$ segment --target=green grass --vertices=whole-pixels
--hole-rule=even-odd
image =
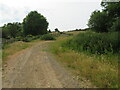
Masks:
[[[111,63],[111,61],[116,61],[114,60],[118,61],[118,57],[117,59],[116,55],[103,55],[91,54],[83,52],[79,52],[68,48],[67,47],[63,47],[62,44],[66,42],[67,39],[69,39],[69,37],[61,37],[57,39],[57,41],[51,44],[51,48],[50,51],[55,55],[58,60],[59,61],[65,65],[65,67],[69,68],[75,75],[79,77],[79,79],[80,81],[82,77],[87,79],[91,81],[93,85],[94,85],[101,88],[117,88],[118,86],[118,63]],[[72,38],[74,37],[70,37],[70,39]]]

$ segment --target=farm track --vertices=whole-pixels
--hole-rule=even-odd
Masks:
[[[79,88],[86,87],[86,85],[81,85],[78,82],[70,72],[69,72],[59,63],[56,61],[54,56],[53,56],[48,52],[47,51],[49,42],[50,44],[51,42],[49,41],[42,41],[44,42],[40,42],[31,48],[27,49],[23,51],[17,55],[16,55],[9,60],[8,59],[6,65],[3,66],[3,70],[2,87],[5,88]]]

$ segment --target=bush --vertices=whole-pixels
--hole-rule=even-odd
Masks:
[[[17,41],[22,41],[23,39],[23,37],[21,36],[19,36],[14,39]]]
[[[53,35],[49,34],[46,34],[42,36],[41,39],[42,40],[55,40],[55,37]]]
[[[34,40],[34,36],[30,35],[27,35],[27,36],[23,38],[24,43],[25,42],[29,42],[33,40]]]
[[[62,44],[63,47],[67,47],[69,48],[80,52],[81,51],[85,51],[89,52],[93,54],[102,54],[113,53],[117,53],[119,52],[120,54],[120,48],[119,43],[120,45],[120,40],[118,38],[118,32],[110,33],[96,33],[89,32],[85,33],[81,33],[72,39],[68,40]]]

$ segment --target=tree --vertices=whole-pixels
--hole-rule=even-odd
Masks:
[[[120,18],[117,18],[117,19],[115,22],[114,21],[112,26],[110,30],[112,32],[118,31],[117,32],[119,31],[120,33]]]
[[[57,27],[55,30],[55,32],[60,32]]]
[[[120,17],[120,1],[118,2],[103,2],[102,1],[101,6],[104,7],[103,11],[106,11],[108,14],[110,18],[115,18]]]
[[[47,33],[48,23],[45,17],[37,12],[38,11],[32,11],[24,18],[23,23],[23,31],[25,36],[30,34],[33,35],[42,35]]]
[[[16,36],[20,36],[22,32],[21,29],[21,23],[19,23],[15,22],[17,23],[12,23],[9,27],[11,37],[15,38]]]
[[[108,25],[108,29],[110,29],[113,24],[113,22],[116,22],[117,18],[120,18],[120,2],[102,2],[101,5],[104,9],[102,10],[105,11],[108,15],[108,20],[109,18]]]
[[[88,26],[94,30],[98,32],[102,32],[115,31],[119,31],[119,27],[120,23],[119,25],[120,21],[119,23],[120,18],[119,20],[120,16],[120,2],[102,2],[101,5],[103,8],[104,9],[100,12],[101,11],[94,11],[91,16],[88,23]]]
[[[7,29],[7,25],[5,23],[4,26],[2,28],[2,38],[9,38],[10,36],[9,30]]]
[[[51,33],[51,32],[50,28],[48,32]]]
[[[108,17],[106,12],[94,11],[91,16],[88,23],[88,26],[94,30],[94,31],[99,32],[108,32],[107,27],[108,18],[106,17]]]
[[[2,37],[5,38],[16,38],[14,37],[22,35],[21,23],[15,22],[16,23],[11,23],[5,24],[2,28]]]

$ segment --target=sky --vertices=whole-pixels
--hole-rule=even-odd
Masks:
[[[44,15],[49,23],[49,25],[48,29],[51,29],[53,32],[55,28],[57,28],[62,31],[73,30],[78,29],[82,29],[87,28],[87,24],[89,19],[92,12],[96,10],[100,10],[102,9],[100,5],[101,1],[102,0],[0,0],[0,26],[2,26],[7,23],[11,22],[22,22],[23,20],[30,11],[34,11],[35,10]]]

